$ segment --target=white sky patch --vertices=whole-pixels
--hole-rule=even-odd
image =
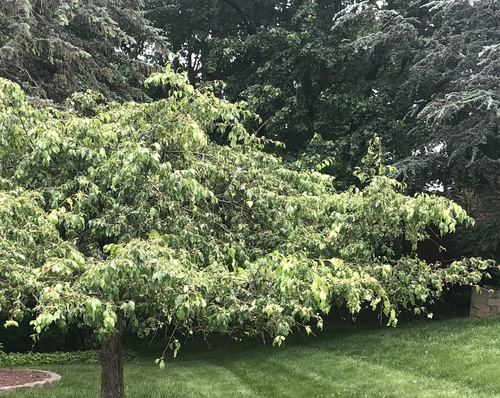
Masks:
[[[423,154],[436,153],[440,153],[445,147],[445,143],[443,142],[441,142],[431,148],[425,147],[423,150],[417,149],[412,150],[412,156],[417,156]]]
[[[425,185],[424,189],[429,192],[444,192],[444,184],[438,180],[437,180],[429,182]]]
[[[412,156],[417,156],[423,154],[436,153],[440,153],[445,148],[445,144],[446,143],[442,142],[430,148],[426,147],[422,150],[417,149],[412,151]],[[434,180],[426,184],[424,189],[428,192],[444,192],[444,184],[438,180]]]

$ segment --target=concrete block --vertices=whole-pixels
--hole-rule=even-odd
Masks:
[[[486,295],[480,294],[472,294],[471,297],[471,302],[475,304],[479,304],[488,305],[489,300],[491,300],[491,298]]]
[[[477,317],[482,318],[480,317],[485,317],[493,315],[489,312],[486,312],[475,308],[471,308],[470,311],[470,316]]]
[[[488,301],[488,305],[496,307],[500,307],[500,298],[490,298]]]
[[[500,314],[500,289],[495,290],[484,288],[480,288],[480,292],[476,291],[476,288],[472,288],[471,299],[470,312],[470,316],[479,317],[485,317]]]

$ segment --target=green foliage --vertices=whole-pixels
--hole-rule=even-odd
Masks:
[[[384,143],[393,158],[398,158],[409,152],[400,135],[395,139],[394,134],[403,124],[397,120],[401,105],[390,98],[404,77],[399,75],[396,67],[380,67],[386,57],[372,57],[370,51],[361,51],[353,56],[350,46],[344,43],[354,37],[356,32],[332,31],[332,20],[347,4],[329,1],[287,2],[266,0],[237,2],[222,0],[202,3],[190,0],[152,1],[146,2],[150,10],[147,15],[169,40],[173,51],[179,54],[178,65],[186,68],[191,82],[204,82],[212,80],[223,80],[227,86],[219,93],[230,100],[245,99],[252,110],[258,113],[264,121],[260,126],[255,123],[247,124],[259,134],[277,139],[286,144],[288,153],[300,152],[315,133],[334,143],[336,163],[340,166],[335,168],[339,186],[344,188],[353,182],[352,171],[364,154],[368,142],[375,133],[384,134]]]
[[[472,2],[464,0],[438,1],[339,2],[317,1],[310,2],[246,1],[235,2],[222,0],[203,3],[188,0],[174,0],[163,2],[147,1],[148,16],[170,41],[173,51],[178,52],[177,65],[186,67],[191,83],[222,79],[227,85],[218,93],[231,100],[244,98],[265,122],[260,125],[248,123],[258,134],[280,139],[288,145],[284,156],[298,164],[325,151],[329,159],[329,166],[322,170],[336,176],[336,186],[342,190],[357,182],[352,176],[368,147],[368,143],[376,132],[382,139],[384,163],[397,163],[399,174],[413,192],[443,185],[447,194],[458,200],[463,187],[473,187],[478,200],[485,203],[476,215],[488,214],[488,222],[496,219],[497,210],[490,200],[498,189],[498,181],[491,181],[497,175],[498,141],[497,55],[498,51],[498,7],[489,0]],[[474,243],[484,246],[497,241],[498,224],[479,226]],[[477,253],[490,256],[499,252],[494,246]],[[314,132],[322,137],[325,148],[320,150]]]
[[[332,177],[313,171],[292,171],[277,159],[260,151],[266,140],[248,134],[243,127],[244,118],[250,116],[243,104],[233,104],[217,98],[209,88],[198,90],[188,83],[186,74],[175,74],[168,67],[164,73],[152,75],[145,83],[167,85],[168,97],[152,103],[99,103],[92,94],[80,94],[73,100],[82,106],[75,110],[36,109],[24,101],[20,87],[6,80],[0,80],[0,156],[2,163],[0,170],[0,311],[8,317],[6,327],[27,316],[38,335],[54,324],[64,329],[69,323],[92,328],[99,339],[106,339],[119,328],[146,337],[165,330],[168,337],[167,347],[176,355],[180,347],[179,332],[189,336],[198,333],[267,334],[280,346],[294,327],[304,327],[308,334],[312,325],[322,329],[322,317],[335,304],[345,306],[354,315],[366,306],[379,311],[394,326],[401,307],[420,312],[452,283],[474,284],[480,280],[488,262],[474,259],[459,260],[450,265],[426,264],[412,252],[404,256],[399,248],[405,239],[415,248],[418,242],[427,238],[427,227],[433,224],[442,235],[472,221],[458,204],[426,194],[409,197],[402,195],[404,185],[376,173],[380,168],[380,150],[375,147],[365,163],[366,181],[364,187],[335,192]],[[221,135],[227,144],[216,144],[208,136]]]
[[[498,65],[499,39],[498,21],[500,17],[500,10],[497,5],[489,1],[479,1],[472,3],[464,1],[434,2],[428,4],[436,27],[426,52],[419,55],[414,67],[416,74],[425,69],[434,75],[427,82],[434,93],[432,101],[414,110],[421,127],[430,130],[430,141],[442,143],[437,161],[442,163],[435,178],[442,182],[449,194],[466,206],[478,221],[476,228],[462,235],[458,243],[466,253],[500,259],[497,243],[500,227],[497,220],[500,210],[496,198],[500,187],[498,161],[500,157],[500,144],[498,138],[498,129],[500,110],[500,99],[497,88],[499,83]],[[422,84],[420,78],[413,76],[414,84]]]
[[[141,88],[142,82],[151,71],[151,66],[144,62],[151,53],[162,53],[163,41],[152,27],[148,25],[142,14],[141,1],[77,1],[46,0],[42,1],[13,0],[3,1],[0,8],[0,76],[18,82],[31,96],[46,98],[61,102],[74,92],[90,88],[103,93],[109,97],[124,99],[144,99],[144,92]]]
[[[89,351],[65,352],[37,353],[29,353],[25,354],[15,353],[5,353],[0,351],[0,360],[3,366],[13,367],[51,365],[61,365],[83,363],[91,363],[95,364],[99,363],[99,350],[87,350]],[[130,362],[136,360],[136,353],[129,350],[124,350],[123,354],[125,361]]]
[[[406,166],[404,172],[418,184],[422,180],[439,179],[445,189],[457,194],[463,187],[484,182],[496,169],[494,164],[498,158],[497,128],[499,103],[496,88],[498,84],[497,65],[498,21],[500,10],[489,1],[477,1],[472,3],[461,0],[447,1],[433,1],[426,5],[427,14],[427,33],[421,36],[412,61],[408,82],[401,89],[414,103],[408,121],[415,124],[414,135],[425,135],[425,147],[418,153],[421,165],[428,162],[424,170],[418,171]]]

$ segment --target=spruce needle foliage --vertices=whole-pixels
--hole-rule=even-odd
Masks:
[[[154,53],[163,53],[165,43],[143,17],[140,7],[141,1],[132,0],[124,2],[120,1],[74,0],[69,1],[51,0],[15,0],[2,2],[0,6],[0,76],[19,83],[32,96],[50,99],[61,102],[76,91],[92,89],[116,99],[144,99],[142,83],[145,78],[151,72],[151,68],[143,60]]]

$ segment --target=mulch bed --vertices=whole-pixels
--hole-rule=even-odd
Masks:
[[[30,383],[38,383],[52,378],[51,374],[47,372],[39,371],[35,370],[17,369],[0,369],[0,388],[9,387],[21,386]]]

